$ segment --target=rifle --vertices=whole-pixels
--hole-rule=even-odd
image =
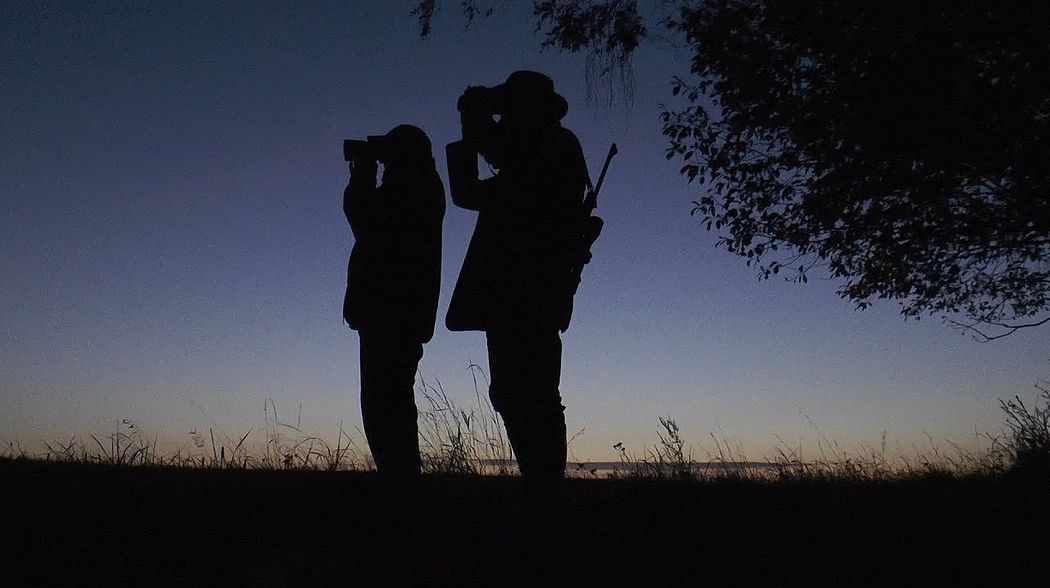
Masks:
[[[591,260],[592,256],[590,249],[601,233],[604,223],[602,219],[591,214],[596,209],[597,199],[612,159],[619,152],[614,142],[610,147],[597,182],[589,188],[581,204],[579,219],[579,228],[576,238],[576,250],[573,256],[573,261],[569,271],[569,283],[571,290],[570,300],[574,297],[581,281],[583,267]],[[561,331],[566,332],[571,314],[571,304],[563,321]]]
[[[604,224],[602,219],[591,214],[596,209],[597,203],[597,197],[601,189],[612,159],[619,152],[614,142],[610,147],[596,185],[590,186],[582,204],[581,215],[582,220],[581,229],[581,258],[573,268],[577,287],[579,282],[579,276],[582,272],[582,266],[588,263],[591,258],[590,248],[599,236]]]
[[[603,183],[610,164],[612,159],[618,152],[617,145],[612,143],[606,157],[597,183],[589,189],[584,201],[584,209],[589,216],[590,211],[595,210],[597,203],[597,197]]]

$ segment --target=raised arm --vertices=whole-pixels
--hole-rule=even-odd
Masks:
[[[378,212],[378,197],[376,183],[378,167],[375,161],[351,163],[351,177],[344,193],[343,207],[344,213],[356,239],[360,239],[364,233],[374,229],[376,225],[374,218]]]
[[[500,192],[503,181],[499,175],[483,180],[478,179],[478,153],[464,141],[457,141],[446,145],[446,157],[448,165],[450,194],[453,203],[462,208],[479,211],[488,207],[493,197]]]

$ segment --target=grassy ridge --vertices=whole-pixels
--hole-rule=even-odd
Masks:
[[[158,454],[155,444],[132,423],[89,446],[75,442],[47,444],[47,453],[34,459],[17,450],[0,459],[0,586],[203,585],[387,586],[392,585],[652,585],[664,582],[723,585],[1050,585],[1050,500],[1050,390],[1040,383],[1037,404],[1028,407],[1018,398],[1002,402],[1006,427],[983,452],[923,457],[893,464],[882,447],[851,456],[823,438],[816,460],[784,446],[766,463],[749,463],[718,438],[711,462],[695,461],[674,420],[663,417],[657,443],[635,456],[618,443],[623,468],[604,480],[570,468],[571,479],[557,487],[537,487],[516,476],[476,474],[513,471],[498,417],[489,407],[461,411],[436,387],[421,415],[420,439],[428,475],[410,483],[387,482],[368,470],[368,459],[342,430],[335,445],[303,434],[298,424],[284,424],[271,404],[262,452],[250,453],[243,437],[192,434],[197,453]]]
[[[372,473],[301,471],[129,467],[7,459],[0,461],[0,491],[5,498],[0,523],[6,585],[310,585],[480,584],[527,585],[651,585],[666,580],[739,584],[759,582],[775,585],[1031,585],[1050,580],[1044,548],[1050,543],[1050,480],[1045,475],[989,474],[960,477],[932,474],[889,480],[816,479],[772,482],[739,479],[683,482],[651,479],[569,480],[559,488],[531,487],[518,477],[433,475],[406,486],[385,482]]]

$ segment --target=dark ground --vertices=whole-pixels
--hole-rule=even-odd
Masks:
[[[680,483],[653,481],[572,480],[556,491],[527,487],[520,479],[429,476],[408,488],[384,483],[372,474],[265,471],[124,468],[0,459],[0,585],[283,586],[518,585],[629,586],[694,585],[980,585],[995,586],[1050,585],[1050,479],[1044,476],[998,476],[964,479],[929,477],[903,482]]]

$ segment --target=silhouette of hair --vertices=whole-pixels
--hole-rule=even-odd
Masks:
[[[403,124],[392,128],[385,136],[389,145],[389,151],[398,158],[407,160],[424,159],[432,157],[432,145],[430,140],[423,130],[413,125]]]

